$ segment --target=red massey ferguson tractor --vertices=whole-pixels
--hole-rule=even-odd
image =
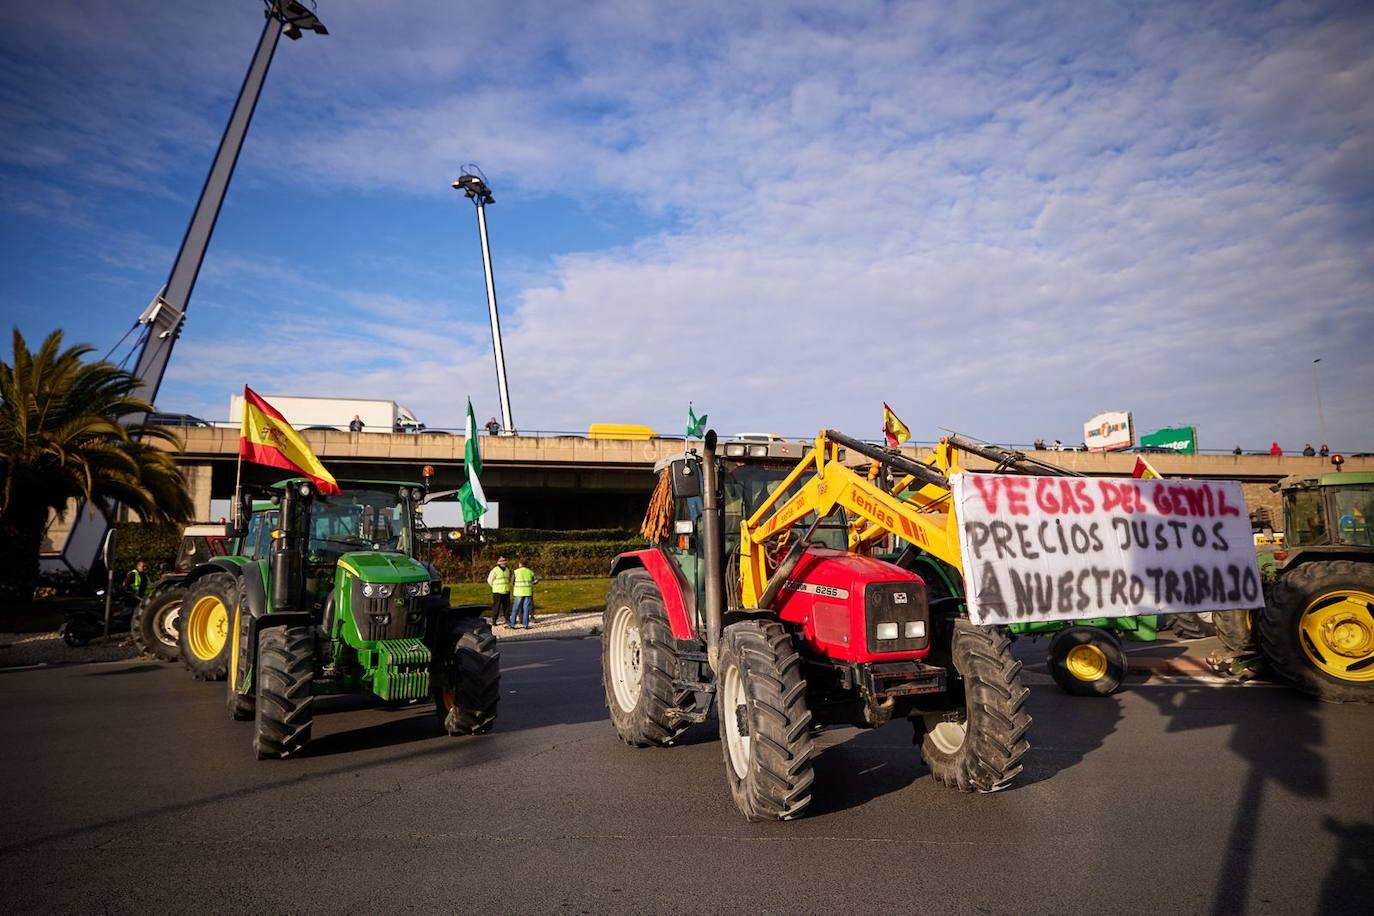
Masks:
[[[884,508],[897,502],[875,484],[842,465],[840,443],[909,474],[929,468],[837,433],[823,433],[812,452],[795,443],[723,443],[719,457],[715,433],[709,432],[701,455],[691,452],[664,462],[644,532],[657,546],[620,555],[613,562],[602,637],[603,680],[611,720],[620,739],[635,747],[671,745],[691,724],[704,722],[715,702],[728,783],[738,808],[749,820],[784,820],[800,815],[812,799],[813,733],[833,723],[872,728],[903,717],[911,723],[924,760],[939,782],[962,791],[995,792],[1021,771],[1029,722],[1019,667],[1001,630],[975,626],[958,614],[958,599],[932,598],[920,576],[902,567],[848,551],[851,522],[897,526],[897,516]]]

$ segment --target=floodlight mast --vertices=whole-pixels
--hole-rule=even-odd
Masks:
[[[453,189],[463,191],[466,197],[473,200],[476,209],[483,261],[495,360],[502,417],[502,432],[512,436],[515,432],[510,403],[495,289],[485,215],[485,205],[495,202],[491,192],[480,171],[474,166],[469,166],[452,185]]]
[[[298,0],[264,0],[265,25],[166,283],[138,318],[142,331],[133,373],[140,383],[135,395],[154,404],[175,342],[182,330],[186,309],[280,36],[297,40],[305,29],[321,35],[329,34],[312,9]],[[78,509],[60,555],[42,557],[40,566],[45,573],[68,574],[84,577],[94,564],[107,527],[103,515],[88,512],[83,504]],[[144,422],[145,414],[128,416],[128,424]]]

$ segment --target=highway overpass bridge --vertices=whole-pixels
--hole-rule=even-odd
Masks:
[[[654,484],[653,465],[658,459],[683,451],[683,439],[611,440],[572,436],[480,436],[484,486],[489,499],[500,503],[500,524],[505,527],[580,528],[637,526]],[[462,482],[463,437],[436,433],[407,434],[306,431],[301,434],[335,476],[343,478],[419,480],[424,464],[435,468],[434,488],[458,487]],[[1192,455],[1151,454],[1148,459],[1163,475],[1242,480],[1250,510],[1267,505],[1273,513],[1278,501],[1267,487],[1285,475],[1331,471],[1330,459],[1260,455]],[[210,500],[230,498],[234,485],[239,432],[228,428],[188,428],[178,458],[191,481],[198,518],[210,518]],[[1036,458],[1092,476],[1129,476],[1136,460],[1134,453],[1038,452]],[[279,471],[244,464],[245,480],[264,482],[279,478]],[[1345,470],[1374,470],[1374,458],[1351,458]],[[904,447],[905,454],[921,460],[929,455],[929,447]],[[990,468],[986,462],[966,455],[970,469]],[[807,445],[796,443],[798,457]]]

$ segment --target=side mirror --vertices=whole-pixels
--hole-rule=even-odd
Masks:
[[[243,538],[246,534],[252,509],[251,498],[244,493],[234,504],[231,508],[231,517],[226,529],[226,535],[230,538]]]
[[[701,477],[693,462],[687,459],[678,459],[670,463],[669,471],[672,476],[672,495],[677,499],[701,496]]]

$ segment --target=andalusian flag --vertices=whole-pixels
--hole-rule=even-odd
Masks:
[[[883,430],[889,446],[896,447],[902,442],[910,439],[910,431],[891,409],[885,401],[883,407]]]
[[[294,472],[312,480],[324,495],[338,495],[342,493],[334,478],[327,470],[281,413],[245,385],[239,456],[251,462]]]
[[[475,521],[488,511],[487,500],[480,480],[481,464],[475,415],[469,398],[466,424],[465,461],[466,481],[459,490],[458,498],[461,505],[465,524],[469,524]]]
[[[1137,460],[1132,473],[1132,477],[1138,479],[1163,479],[1163,475],[1154,469],[1152,465],[1141,456],[1137,456]]]
[[[708,419],[708,415],[702,415],[699,419],[695,414],[693,406],[691,401],[689,401],[689,412],[686,430],[686,438],[700,438],[704,433],[705,427]]]

